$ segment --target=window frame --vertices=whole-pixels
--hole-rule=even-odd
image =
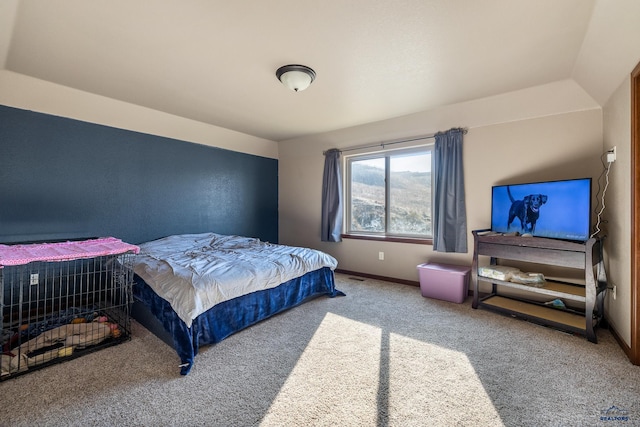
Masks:
[[[427,244],[433,244],[433,229],[430,235],[407,234],[401,233],[389,233],[388,231],[390,212],[389,205],[390,193],[389,189],[390,159],[395,156],[410,154],[429,154],[431,158],[431,173],[433,172],[434,150],[434,143],[393,149],[380,150],[371,152],[362,152],[349,155],[343,157],[344,181],[343,192],[345,196],[344,210],[345,226],[343,232],[342,237],[348,239],[387,241],[406,243]],[[384,158],[385,166],[385,232],[356,231],[351,230],[351,207],[352,162],[358,161]],[[433,178],[431,181],[432,209],[432,213],[431,218],[433,218]]]

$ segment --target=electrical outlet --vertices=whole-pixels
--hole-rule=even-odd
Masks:
[[[612,287],[612,296],[615,301],[617,297],[617,287],[618,286],[614,285]]]
[[[616,158],[616,146],[615,146],[608,150],[607,155],[607,161],[608,163],[612,163],[615,162]]]
[[[384,260],[384,252],[379,252],[379,260],[382,260],[380,261]]]
[[[35,273],[30,275],[30,285],[38,285],[39,283],[39,274],[37,273]]]

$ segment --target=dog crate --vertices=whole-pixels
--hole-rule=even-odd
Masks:
[[[88,353],[129,340],[131,335],[130,307],[132,302],[132,290],[133,280],[132,263],[134,254],[138,252],[137,247],[111,237],[107,238],[52,243],[0,245],[0,282],[2,289],[0,296],[0,343],[2,347],[0,358],[0,381],[56,363],[76,358]]]

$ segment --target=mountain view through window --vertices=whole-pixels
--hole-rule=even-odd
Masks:
[[[351,193],[351,216],[350,221],[351,231],[388,234],[392,235],[431,236],[431,152],[393,155],[370,159],[356,160],[350,161]],[[385,178],[387,167],[389,171],[388,178],[388,186]],[[387,202],[389,210],[387,215]]]

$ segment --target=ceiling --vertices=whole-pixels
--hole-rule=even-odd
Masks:
[[[13,27],[3,60],[5,69],[77,89],[275,141],[279,141],[358,125],[575,77],[578,68],[596,5],[596,0],[345,0],[313,1],[309,0],[229,1],[205,0],[121,0],[99,1],[73,0],[16,0]],[[317,72],[317,80],[305,91],[296,93],[285,88],[275,77],[276,68],[289,63],[308,65]]]

